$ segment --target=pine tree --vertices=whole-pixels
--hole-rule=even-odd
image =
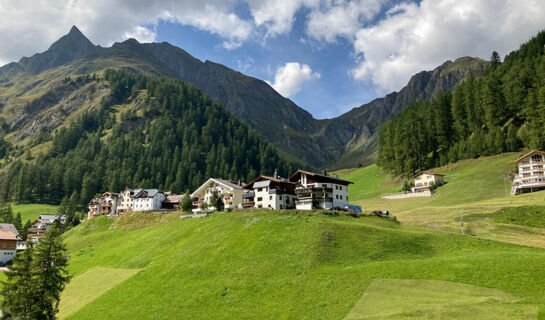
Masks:
[[[16,229],[17,229],[20,234],[23,232],[23,228],[22,219],[20,212],[18,212],[14,220],[14,225]]]
[[[33,286],[36,306],[40,311],[40,315],[34,319],[56,319],[56,315],[58,311],[58,306],[60,299],[60,295],[70,278],[66,269],[67,265],[66,248],[63,242],[59,228],[55,224],[45,235],[39,242],[34,251],[34,256],[32,260],[32,268],[35,272],[35,278]]]
[[[215,211],[223,211],[224,209],[224,205],[223,201],[221,197],[216,190],[215,190],[210,198],[210,205],[214,207],[215,209]]]
[[[191,198],[189,189],[187,189],[181,201],[181,211],[184,212],[191,212],[193,208],[192,200]]]
[[[14,258],[9,270],[5,272],[7,279],[2,282],[2,288],[1,292],[3,299],[1,305],[2,315],[2,319],[22,319],[26,320],[39,319],[43,319],[39,313],[40,311],[35,303],[38,299],[35,284],[36,286],[33,268],[33,249],[30,247]]]

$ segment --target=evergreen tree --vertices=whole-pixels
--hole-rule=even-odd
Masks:
[[[37,294],[35,273],[33,263],[33,249],[30,247],[14,258],[8,271],[5,272],[7,279],[2,282],[2,288],[1,292],[3,299],[1,305],[2,315],[2,319],[20,319],[25,320],[44,319],[40,313],[39,306],[35,303],[39,298]]]
[[[23,231],[23,227],[21,214],[18,212],[14,220],[14,223],[13,223],[15,227],[18,231],[21,234]]]
[[[190,191],[191,190],[187,189],[181,201],[181,211],[184,212],[191,212],[193,208],[193,205],[192,200],[190,195]]]
[[[215,211],[223,211],[224,209],[224,205],[223,201],[221,197],[216,190],[215,190],[210,198],[210,205],[214,207],[215,209]]]
[[[33,286],[35,299],[34,302],[36,306],[40,311],[34,319],[56,319],[60,295],[70,278],[66,269],[67,265],[66,248],[63,242],[59,228],[56,225],[48,231],[35,248],[32,263],[32,269],[35,273]]]

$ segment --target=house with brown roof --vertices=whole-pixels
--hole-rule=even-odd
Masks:
[[[168,210],[179,210],[180,208],[181,202],[184,196],[185,195],[180,195],[169,193],[165,193],[166,197],[167,198],[162,201],[162,205],[163,209]]]
[[[263,175],[258,177],[243,187],[249,191],[247,193],[243,194],[242,207],[246,209],[253,208],[264,208],[276,210],[283,209],[290,209],[295,208],[295,201],[296,197],[295,192],[295,184],[287,180],[278,177],[277,170],[272,177]]]
[[[341,179],[336,175],[332,176],[327,174],[325,169],[321,174],[298,169],[288,180],[296,185],[295,193],[296,195],[296,209],[305,210],[320,209],[345,208],[349,203],[349,195],[348,186],[354,182]]]
[[[17,243],[23,240],[16,235],[16,234],[9,230],[0,230],[0,265],[4,265],[11,261],[15,257],[17,250]]]
[[[513,161],[517,164],[518,170],[518,174],[515,175],[511,192],[512,196],[518,193],[534,192],[545,189],[545,152],[537,150],[533,150]]]
[[[200,206],[204,202],[210,205],[210,200],[214,192],[218,193],[224,203],[224,209],[227,210],[242,209],[242,195],[247,192],[243,187],[244,184],[240,181],[236,181],[214,178],[210,178],[191,194],[191,198],[196,198],[198,199],[192,203],[195,207],[194,212],[201,212]],[[214,207],[210,207],[211,211],[215,209]]]

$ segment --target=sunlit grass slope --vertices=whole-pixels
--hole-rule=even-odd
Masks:
[[[513,161],[521,154],[515,153],[508,153],[495,156],[461,161],[457,163],[431,170],[446,175],[447,184],[438,188],[433,197],[389,200],[379,196],[395,191],[399,192],[402,186],[400,180],[392,182],[387,182],[389,178],[375,166],[358,169],[349,173],[339,172],[342,178],[351,179],[356,184],[349,186],[351,201],[361,205],[368,210],[382,209],[391,211],[402,223],[456,232],[461,232],[460,216],[464,216],[464,232],[488,238],[530,245],[545,246],[545,229],[527,227],[518,225],[494,223],[490,214],[504,207],[511,207],[527,205],[545,205],[545,192],[538,192],[530,194],[518,195],[514,197],[509,196],[511,181],[505,177],[516,169]],[[361,190],[373,190],[368,192]]]
[[[148,214],[141,220],[127,215],[115,222],[102,216],[84,223],[65,234],[71,260],[69,268],[76,278],[95,268],[141,269],[138,273],[111,288],[95,299],[73,311],[68,319],[340,319],[347,316],[374,279],[424,279],[456,282],[500,290],[522,304],[538,306],[543,314],[545,279],[545,250],[405,226],[386,219],[375,217],[354,218],[343,216],[309,215],[290,212],[256,211],[213,214],[207,218],[181,220],[175,217],[165,220],[158,215]]]
[[[11,204],[14,215],[21,213],[22,220],[23,224],[28,220],[33,221],[38,218],[39,218],[40,214],[57,214],[58,207],[56,206],[41,204]]]

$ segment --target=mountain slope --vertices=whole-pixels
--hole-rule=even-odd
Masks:
[[[429,98],[439,91],[450,90],[470,73],[480,74],[486,63],[478,59],[466,58],[453,62],[448,62],[433,71],[422,72],[412,78],[406,88],[353,110],[342,116],[327,120],[316,120],[310,114],[279,94],[264,81],[247,76],[219,64],[209,61],[202,62],[183,50],[167,43],[155,43],[141,44],[132,38],[109,48],[96,47],[74,26],[69,33],[57,41],[46,51],[0,68],[0,116],[9,119],[15,118],[9,111],[24,105],[55,89],[66,76],[92,74],[110,67],[123,69],[147,75],[174,77],[194,84],[213,98],[217,99],[237,118],[244,121],[268,141],[274,143],[286,156],[317,166],[351,166],[372,161],[371,155],[376,151],[376,129],[384,122],[413,102]],[[12,137],[23,137],[21,133]],[[17,118],[25,116],[20,113]]]

